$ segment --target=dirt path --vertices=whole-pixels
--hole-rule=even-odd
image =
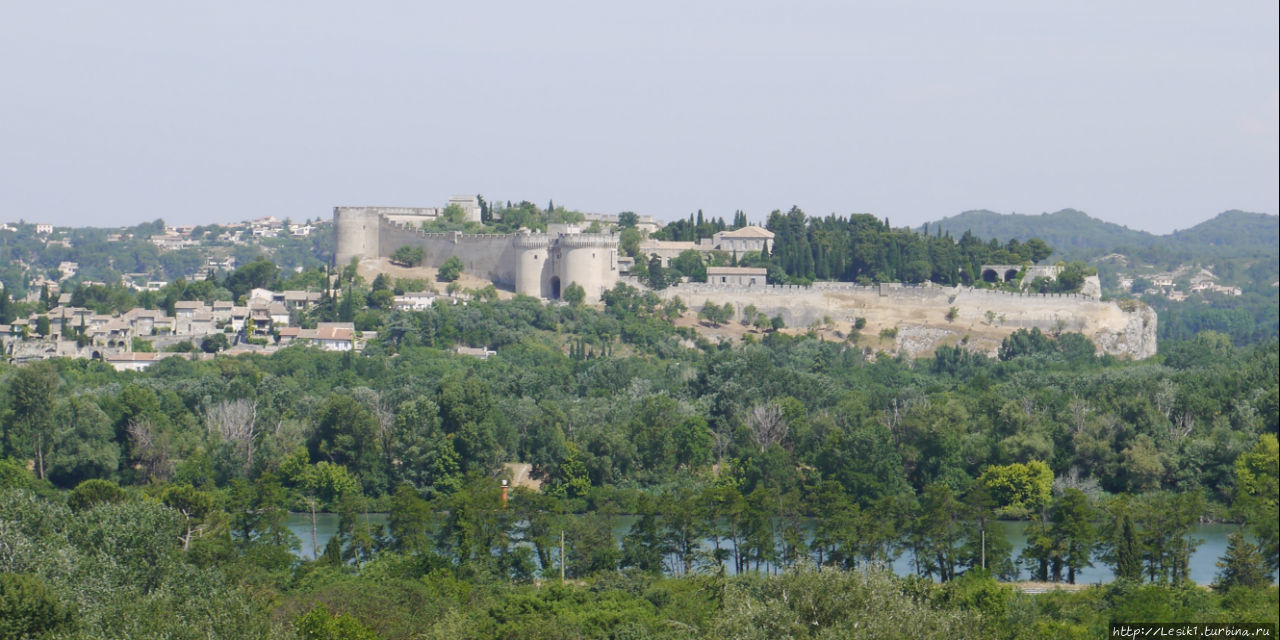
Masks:
[[[524,487],[536,491],[541,491],[541,481],[531,477],[531,464],[527,463],[504,463],[504,471],[511,476],[511,486]]]

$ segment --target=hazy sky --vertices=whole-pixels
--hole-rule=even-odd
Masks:
[[[766,2],[330,2],[27,2],[5,6],[0,37],[0,219],[114,227],[157,218],[190,224],[271,215],[296,219],[330,217],[334,205],[440,206],[452,193],[480,193],[492,200],[528,200],[599,212],[635,211],[668,220],[697,210],[728,217],[740,207],[754,220],[796,204],[810,214],[869,212],[911,225],[974,208],[1033,214],[1072,206],[1104,219],[1159,233],[1187,227],[1230,208],[1276,214],[1280,197],[1277,4],[1263,1],[1061,2],[994,1]]]

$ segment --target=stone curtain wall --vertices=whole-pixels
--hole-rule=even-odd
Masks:
[[[515,235],[444,233],[426,233],[408,226],[382,224],[380,233],[378,257],[390,257],[400,246],[422,247],[424,254],[423,265],[438,268],[451,257],[458,257],[463,263],[466,272],[484,276],[498,284],[509,287],[514,287],[517,252],[513,242]]]

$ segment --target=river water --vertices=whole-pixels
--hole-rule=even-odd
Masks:
[[[1211,584],[1219,571],[1215,564],[1225,553],[1227,545],[1227,536],[1238,529],[1236,525],[1220,524],[1197,525],[1193,530],[1193,537],[1202,541],[1190,558],[1189,569],[1191,579],[1200,584]],[[305,513],[291,513],[288,519],[288,526],[302,543],[296,555],[309,559],[313,557],[311,516]],[[321,552],[338,527],[338,515],[330,513],[316,514],[316,544]],[[1013,548],[1014,561],[1026,545],[1025,529],[1028,523],[1017,521],[1003,521],[996,524],[1002,527]],[[1109,567],[1095,559],[1094,566],[1083,569],[1077,575],[1077,583],[1103,583],[1111,581],[1113,575]],[[910,551],[899,556],[893,564],[893,571],[899,575],[913,574],[914,568]],[[614,528],[615,535],[620,542],[637,518],[633,516],[618,516]],[[370,523],[377,526],[386,526],[387,514],[369,514]],[[1028,579],[1029,575],[1024,570],[1019,578]]]

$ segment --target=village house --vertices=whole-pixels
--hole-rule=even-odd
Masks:
[[[204,266],[205,270],[222,271],[233,271],[236,266],[236,260],[234,256],[228,256],[222,257],[214,256],[210,256],[206,258]]]
[[[96,346],[120,349],[129,349],[133,335],[132,328],[129,322],[123,318],[107,317],[105,321],[100,323],[91,323],[91,327],[87,332],[91,339],[91,343]]]
[[[722,231],[714,234],[712,242],[716,250],[723,251],[738,255],[753,251],[767,254],[774,237],[773,233],[761,227],[752,225],[729,231]]]
[[[233,310],[235,305],[230,301],[223,301],[219,300],[213,302],[211,306],[211,310],[214,316],[214,320],[220,327],[230,323]]]
[[[272,327],[286,326],[290,324],[289,310],[281,302],[270,302],[256,299],[251,301],[248,307],[249,317],[253,324],[255,335],[265,335],[271,332]]]
[[[398,310],[413,311],[417,311],[424,310],[431,307],[435,299],[437,294],[430,292],[406,292],[405,294],[393,297],[393,308]]]
[[[1235,287],[1222,285],[1209,281],[1201,281],[1192,285],[1191,292],[1210,292],[1233,296],[1238,296],[1242,295],[1242,291],[1239,287]]]
[[[203,309],[206,305],[201,301],[178,301],[174,303],[174,317],[181,324],[190,322],[196,311]]]
[[[155,325],[157,317],[161,315],[160,311],[138,308],[134,308],[127,311],[122,317],[131,325],[133,336],[149,336],[155,334]]]
[[[292,343],[300,336],[302,329],[299,327],[283,327],[277,331],[277,342],[279,346],[286,346]]]
[[[178,235],[164,234],[158,234],[150,236],[150,242],[162,251],[166,251],[175,250],[198,245],[198,242],[189,238]]]
[[[79,266],[77,262],[69,261],[63,261],[59,263],[58,269],[61,275],[59,279],[65,280],[75,276],[77,274]]]
[[[330,351],[351,351],[355,349],[355,332],[353,323],[319,323],[315,329],[304,329],[299,332],[297,340],[306,342],[323,350]]]
[[[294,310],[304,310],[309,309],[319,303],[323,294],[319,292],[292,290],[287,290],[280,294],[280,298],[275,300],[283,303],[287,309]]]

